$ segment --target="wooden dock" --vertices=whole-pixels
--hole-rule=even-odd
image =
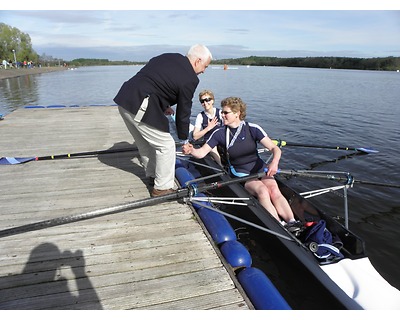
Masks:
[[[170,201],[161,204],[110,214],[100,217],[0,237],[0,309],[105,309],[109,310],[138,309],[182,309],[189,310],[222,309],[228,310],[253,308],[234,276],[190,206],[179,201]],[[84,157],[74,157],[65,159],[32,161],[22,164],[0,166],[0,231],[45,220],[80,214],[114,206],[149,197],[149,190],[144,181],[144,173],[139,163],[137,151],[130,151]],[[0,157],[31,157],[104,150],[130,148],[134,147],[132,139],[115,106],[19,109],[8,115],[0,123]]]

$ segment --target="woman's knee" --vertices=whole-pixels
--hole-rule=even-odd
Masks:
[[[269,188],[264,185],[260,186],[259,186],[256,191],[256,195],[258,198],[259,199],[271,199],[270,191]]]
[[[269,188],[270,190],[270,196],[272,201],[275,201],[283,197],[283,196],[278,186]]]

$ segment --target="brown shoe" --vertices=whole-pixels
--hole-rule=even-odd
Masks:
[[[165,195],[170,194],[175,192],[177,190],[171,189],[162,190],[154,188],[153,187],[151,194],[152,197],[162,196]]]

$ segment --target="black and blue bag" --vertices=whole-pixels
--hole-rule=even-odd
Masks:
[[[344,258],[343,254],[340,251],[341,241],[334,241],[331,233],[326,227],[326,220],[319,220],[318,222],[305,230],[304,243],[313,253],[317,258],[321,259]]]

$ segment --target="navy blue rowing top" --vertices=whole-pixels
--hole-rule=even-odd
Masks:
[[[264,130],[259,125],[242,121],[240,126],[237,128],[229,128],[228,126],[224,126],[215,130],[206,142],[211,148],[219,146],[227,150],[229,157],[229,164],[233,166],[236,172],[247,174],[262,172],[266,165],[264,161],[259,157],[257,147],[257,142],[261,141],[264,137],[268,136]],[[228,147],[226,136],[228,130]]]

